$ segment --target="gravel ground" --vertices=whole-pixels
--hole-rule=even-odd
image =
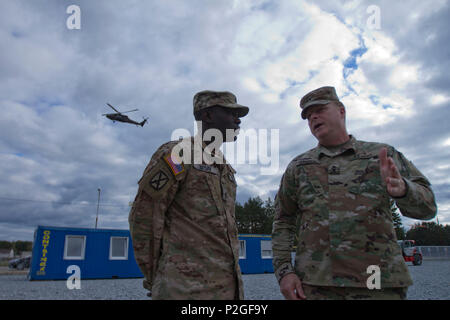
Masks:
[[[146,300],[146,290],[142,288],[142,279],[118,279],[96,280],[81,280],[81,289],[69,290],[66,285],[66,281],[28,281],[23,273],[16,275],[0,275],[0,300],[40,299],[53,300],[69,300],[73,299],[94,300]],[[423,262],[423,266],[414,266],[408,262],[409,269],[415,284],[409,288],[408,299],[417,300],[450,300],[450,260],[429,260]],[[283,298],[279,291],[278,284],[273,274],[260,274],[258,275],[243,275],[245,295],[247,300],[278,300]]]

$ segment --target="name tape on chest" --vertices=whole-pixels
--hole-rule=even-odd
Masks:
[[[297,166],[306,165],[315,164],[319,164],[321,163],[317,160],[310,158],[301,158],[303,159],[298,159],[295,161]]]
[[[217,175],[219,175],[219,169],[217,167],[209,166],[211,165],[198,164],[194,164],[193,167],[198,170],[201,171]]]

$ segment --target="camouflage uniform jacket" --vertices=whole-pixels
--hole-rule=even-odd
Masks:
[[[171,165],[171,151],[178,142],[172,141],[161,146],[152,157],[139,183],[139,188],[129,218],[130,228],[136,260],[145,277],[144,286],[152,292],[152,299],[243,299],[243,288],[239,263],[239,244],[235,216],[236,185],[233,168],[225,163],[221,165],[191,164]],[[190,137],[190,145],[195,145]]]
[[[398,245],[390,211],[390,197],[381,181],[378,153],[382,147],[387,147],[388,155],[392,157],[406,183],[407,192],[404,197],[394,199],[402,214],[407,217],[424,220],[433,218],[437,210],[433,192],[428,181],[410,161],[392,147],[384,144],[359,141],[352,137],[348,142],[332,151],[319,146],[293,159],[283,175],[275,203],[276,213],[273,225],[273,261],[275,273],[279,281],[286,274],[295,272],[304,283],[319,286],[366,287],[367,278],[372,274],[367,271],[369,265],[379,266],[381,273],[381,287],[406,287],[413,284]],[[292,267],[291,258],[294,236],[298,234],[298,243],[295,260],[295,268]]]

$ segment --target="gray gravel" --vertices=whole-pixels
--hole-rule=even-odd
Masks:
[[[68,290],[65,281],[28,281],[25,275],[0,275],[0,300],[9,300],[34,299],[59,300],[83,299],[88,300],[143,300],[147,299],[146,290],[142,288],[142,279],[119,279],[97,280],[81,280],[81,289]],[[423,262],[423,266],[413,266],[408,263],[409,269],[415,284],[409,288],[408,299],[419,300],[450,300],[450,260],[429,260]],[[276,280],[273,274],[261,274],[257,275],[243,275],[245,295],[247,300],[274,300],[283,299]]]

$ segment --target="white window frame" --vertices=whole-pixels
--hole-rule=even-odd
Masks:
[[[63,259],[66,260],[84,260],[85,258],[86,240],[86,236],[84,235],[66,235],[65,238],[64,251],[64,255]],[[67,252],[68,248],[68,246],[69,240],[72,238],[82,238],[83,240],[83,242],[81,252],[81,256],[68,256]]]
[[[261,257],[261,259],[272,259],[273,257],[272,244],[272,240],[266,240],[262,239],[263,240],[260,240]],[[267,250],[263,250],[263,242],[270,242],[270,249],[271,247],[270,253],[271,251],[270,257],[269,255],[265,255],[264,256],[263,251],[269,251]]]
[[[239,259],[246,259],[246,240],[239,240]],[[243,246],[241,246],[241,243],[243,243]],[[240,249],[243,248],[243,250]]]
[[[111,236],[110,239],[109,259],[110,260],[128,260],[128,255],[129,241],[129,237],[117,236]],[[126,239],[125,252],[125,256],[115,257],[112,256],[113,250],[113,239]]]

